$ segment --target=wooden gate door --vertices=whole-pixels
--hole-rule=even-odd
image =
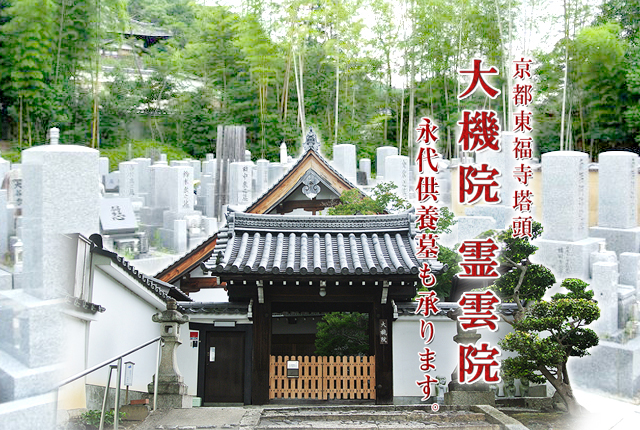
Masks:
[[[269,399],[298,399],[331,400],[335,399],[348,400],[376,400],[375,365],[375,356],[362,357],[356,356],[333,357],[317,356],[307,357],[271,356],[270,363]],[[294,376],[287,374],[289,362],[293,362],[295,369]]]
[[[206,344],[204,403],[219,403],[224,402],[243,403],[244,369],[244,332],[208,332]]]

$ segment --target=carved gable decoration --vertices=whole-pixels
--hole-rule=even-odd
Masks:
[[[305,139],[305,141],[303,145],[303,152],[305,152],[311,149],[318,153],[319,153],[320,148],[320,144],[315,133],[312,129],[311,127],[310,127]]]
[[[321,179],[316,172],[312,170],[308,170],[305,174],[302,179],[303,186],[302,191],[309,199],[313,199],[320,193],[321,189],[319,184]]]
[[[309,147],[301,157],[279,181],[258,198],[244,211],[248,213],[261,214],[276,213],[285,214],[297,209],[303,209],[309,212],[318,212],[333,204],[344,191],[357,187],[334,169],[316,150]],[[319,149],[314,132],[310,130],[307,141],[311,145],[316,144]],[[293,198],[297,190],[304,195],[303,200]],[[330,200],[325,196],[325,192],[334,195]]]

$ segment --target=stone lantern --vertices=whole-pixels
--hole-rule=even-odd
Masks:
[[[192,408],[192,396],[187,395],[187,386],[184,382],[184,378],[180,373],[177,365],[176,352],[178,346],[182,343],[180,340],[180,325],[189,321],[189,317],[180,313],[177,309],[177,301],[171,298],[167,300],[167,310],[153,315],[152,320],[157,323],[161,324],[161,335],[163,343],[161,359],[158,372],[158,408]],[[149,393],[153,393],[154,385],[153,381],[148,387]]]

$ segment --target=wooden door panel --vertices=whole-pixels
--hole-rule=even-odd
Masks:
[[[206,343],[205,358],[205,377],[204,402],[209,403],[232,402],[243,403],[244,369],[244,332],[209,332]]]

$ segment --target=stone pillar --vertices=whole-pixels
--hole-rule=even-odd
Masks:
[[[108,157],[100,157],[99,160],[99,170],[100,178],[102,183],[105,184],[107,175],[109,174],[109,169],[110,165]]]
[[[281,179],[284,173],[284,166],[280,163],[270,163],[268,170],[268,186],[270,187],[274,185],[277,181]]]
[[[1,157],[0,158],[0,186],[5,176],[8,173],[11,168],[11,163],[7,160],[6,160]]]
[[[625,228],[632,228],[637,227],[637,201],[636,182],[638,174],[638,156],[634,153],[622,151],[603,152],[599,157],[599,173],[598,177],[599,191],[598,214],[598,225],[602,227]]]
[[[139,190],[139,166],[137,162],[133,161],[129,161],[127,162],[123,162],[119,164],[120,177],[119,186],[119,197],[134,197],[138,196]]]
[[[59,289],[73,288],[75,284],[75,272],[69,267],[75,267],[76,259],[76,245],[69,234],[79,233],[87,237],[99,231],[99,151],[85,147],[72,145],[46,145],[31,148],[22,152],[22,168],[24,183],[23,224],[29,228],[23,228],[24,256],[25,273],[31,279],[26,284],[33,294],[46,298],[58,297]]]
[[[481,382],[477,382],[470,384],[459,384],[458,379],[459,369],[457,365],[451,375],[451,381],[448,385],[448,391],[444,395],[445,405],[462,405],[466,406],[473,405],[487,404],[493,406],[495,405],[495,396],[486,383]],[[452,313],[447,315],[456,321],[457,333],[453,338],[456,343],[456,348],[460,345],[470,345],[475,344],[482,336],[475,330],[463,330],[457,318],[457,314],[460,313],[460,309]]]
[[[578,277],[584,279],[589,277],[591,253],[598,250],[599,244],[604,239],[597,237],[588,238],[588,156],[584,153],[572,151],[558,151],[542,155],[542,172],[543,238],[536,241],[539,250],[534,257],[535,261],[550,267],[558,278],[569,277]]]
[[[598,226],[589,229],[589,235],[606,239],[608,248],[620,255],[625,252],[638,252],[640,248],[640,229],[637,223],[637,183],[639,159],[637,155],[629,152],[619,151],[612,151],[599,154],[598,182],[599,186],[598,207]]]
[[[268,189],[269,181],[269,160],[261,159],[256,161],[256,168],[256,197],[261,195]]]
[[[385,168],[386,158],[389,156],[398,156],[398,147],[383,146],[376,149],[376,178],[378,181],[382,180],[385,176]]]
[[[637,300],[640,300],[640,253],[634,253],[626,252],[620,254],[619,262],[620,282],[622,284],[631,286],[635,288]]]
[[[543,218],[544,234],[545,239],[574,242],[586,238],[588,234],[588,195],[589,191],[588,176],[588,155],[582,152],[568,151],[557,151],[542,155]]]
[[[365,173],[367,175],[366,176],[368,182],[371,178],[371,160],[367,158],[364,158],[359,160],[359,170]]]
[[[389,182],[393,183],[398,187],[395,191],[399,196],[405,199],[409,199],[410,185],[410,174],[409,170],[410,162],[409,157],[397,155],[386,156],[385,166],[384,170],[386,173],[384,178],[385,182]]]
[[[618,264],[611,262],[598,262],[593,265],[593,276],[591,286],[594,292],[594,299],[597,300],[601,313],[600,317],[594,324],[599,334],[613,335],[618,329]]]
[[[280,146],[280,163],[284,165],[285,163],[286,165],[288,161],[287,146],[285,142],[282,142]]]
[[[180,337],[180,325],[189,322],[189,317],[177,311],[177,304],[175,300],[171,298],[167,300],[167,310],[153,315],[152,321],[161,324],[161,336],[164,342],[158,374],[153,376],[158,378],[158,392],[157,405],[159,409],[174,408],[192,408],[192,396],[187,394],[188,387],[184,382],[184,378],[180,373],[177,364],[176,349],[181,344]],[[154,380],[148,386],[149,393],[154,393]]]
[[[200,180],[202,172],[202,163],[198,160],[190,160],[190,164],[193,169],[194,180]]]
[[[349,144],[340,144],[338,145],[334,145],[333,150],[333,163],[337,170],[348,180],[355,184],[356,180],[356,149],[355,145]]]
[[[169,194],[169,207],[172,212],[177,213],[192,212],[194,205],[193,172],[193,168],[184,166],[170,167],[170,186],[165,192]]]
[[[513,151],[513,143],[515,138],[515,134],[511,132],[502,132],[501,137],[500,152],[486,150],[476,154],[476,165],[487,164],[492,168],[497,169],[501,175],[497,177],[497,181],[500,185],[499,189],[501,201],[497,204],[485,204],[473,205],[466,208],[465,214],[469,216],[489,216],[494,218],[498,229],[508,228],[512,225],[512,220],[517,213],[513,208],[513,196],[516,189],[522,188],[513,174],[516,165],[523,162],[515,159]],[[459,190],[452,190],[457,200],[458,198]],[[450,189],[450,184],[446,184],[442,182],[441,188],[448,186]],[[442,168],[446,167],[442,160],[438,163],[443,164]],[[442,190],[441,193],[446,195],[446,190]],[[451,175],[447,175],[449,179]]]
[[[9,248],[8,246],[9,242],[9,231],[10,215],[7,206],[8,201],[7,196],[7,190],[0,189],[0,257],[4,256],[8,252]]]
[[[229,169],[229,205],[248,206],[252,201],[252,175],[253,163],[247,162],[235,162],[230,164]]]

